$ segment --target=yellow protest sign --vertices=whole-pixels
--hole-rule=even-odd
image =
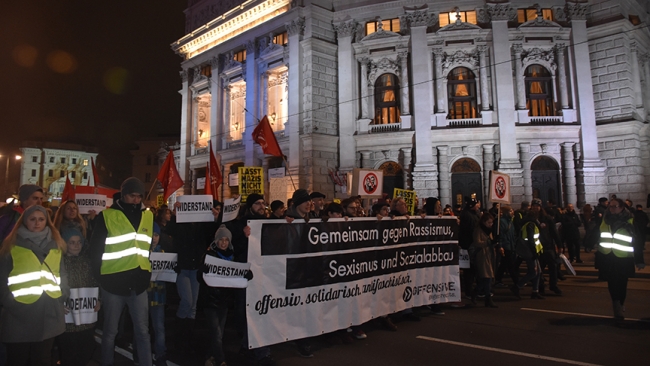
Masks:
[[[156,203],[157,201],[157,207],[160,207],[165,204],[164,197],[164,195],[160,194],[157,196]]]
[[[242,203],[245,203],[246,198],[252,193],[256,193],[264,195],[264,190],[263,167],[238,167],[239,185],[239,191],[242,198]]]
[[[410,215],[414,215],[415,213],[416,202],[417,198],[416,196],[416,192],[412,190],[407,190],[398,188],[394,188],[393,198],[402,197],[405,201],[407,205],[408,211]]]

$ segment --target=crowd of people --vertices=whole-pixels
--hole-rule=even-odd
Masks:
[[[459,246],[470,258],[469,268],[463,268],[461,289],[469,303],[453,303],[454,307],[475,306],[480,299],[487,308],[497,308],[492,287],[508,287],[518,299],[529,284],[531,300],[543,300],[548,294],[563,295],[557,283],[564,278],[558,258],[566,253],[570,262],[581,263],[580,252],[596,250],[596,266],[608,284],[615,319],[622,320],[628,278],[644,266],[643,253],[648,218],[641,207],[617,198],[601,198],[595,209],[586,204],[579,215],[571,203],[562,209],[549,200],[545,208],[539,199],[523,202],[516,212],[511,206],[495,204],[487,211],[475,197],[466,197],[464,208],[445,206],[435,197],[429,197],[421,208],[411,211],[403,197],[384,198],[371,202],[355,197],[328,203],[324,194],[298,188],[287,203],[277,200],[268,205],[261,194],[248,194],[237,219],[222,224],[221,202],[214,200],[212,210],[213,222],[181,223],[176,221],[175,206],[148,210],[142,203],[145,193],[143,182],[133,177],[124,181],[111,207],[97,214],[93,212],[82,216],[74,201],[63,202],[53,216],[43,205],[43,189],[35,185],[20,186],[19,203],[0,216],[0,288],[1,314],[0,337],[4,351],[0,358],[7,365],[51,365],[51,350],[56,342],[61,366],[86,365],[93,357],[95,323],[83,324],[65,322],[72,305],[68,301],[71,289],[98,288],[98,301],[91,306],[103,319],[101,350],[101,365],[114,364],[115,341],[127,308],[133,325],[134,359],[139,365],[167,365],[166,334],[173,334],[174,348],[191,353],[196,342],[194,331],[198,311],[202,311],[209,331],[209,348],[202,357],[206,366],[226,366],[223,340],[228,311],[241,338],[241,347],[257,365],[275,365],[269,346],[249,350],[245,312],[246,294],[244,289],[210,287],[202,279],[206,256],[245,263],[248,255],[249,220],[276,219],[285,221],[358,217],[373,217],[454,216],[459,222]],[[150,252],[178,253],[176,287],[179,301],[173,324],[166,324],[167,289],[165,282],[151,281]],[[363,324],[328,335],[344,344],[367,338]],[[397,331],[393,317],[419,322],[419,316],[410,309],[395,314],[387,314],[377,319],[386,330]],[[299,355],[313,358],[310,338],[295,341]],[[428,307],[434,314],[445,315],[439,304]],[[519,267],[525,263],[525,274],[521,277]],[[510,286],[504,284],[504,277],[510,279]]]

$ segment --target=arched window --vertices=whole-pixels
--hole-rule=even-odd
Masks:
[[[448,76],[448,92],[449,114],[449,119],[478,118],[476,88],[476,82],[474,73],[470,70],[464,67],[459,67],[452,70]]]
[[[553,116],[554,114],[552,79],[551,75],[546,68],[539,65],[532,65],[526,68],[525,74],[526,106],[529,111],[529,116]]]
[[[384,74],[379,77],[375,83],[374,93],[375,99],[375,116],[373,124],[383,124],[400,123],[400,105],[399,100],[400,90],[398,78],[393,74]]]

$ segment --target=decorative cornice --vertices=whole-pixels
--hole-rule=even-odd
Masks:
[[[462,64],[468,64],[474,67],[478,67],[479,63],[477,52],[468,52],[460,50],[450,55],[445,53],[444,58],[442,62],[443,73],[457,65]]]
[[[586,20],[588,12],[589,5],[586,3],[571,2],[567,1],[565,8],[565,12],[567,15],[568,20]]]
[[[284,50],[284,47],[280,45],[273,43],[273,34],[269,34],[268,37],[263,37],[260,41],[259,54],[261,58],[265,55],[278,51]]]
[[[303,17],[299,17],[295,19],[294,19],[290,22],[285,24],[285,27],[289,36],[298,35],[302,36],[303,34],[304,36],[305,22],[305,18]]]
[[[488,18],[493,21],[498,20],[513,21],[517,19],[517,12],[515,8],[513,8],[509,2],[504,3],[486,3],[485,12],[486,10]]]
[[[338,38],[346,37],[350,37],[355,35],[359,26],[359,24],[353,19],[348,19],[337,23],[333,23],[333,27],[336,33]]]
[[[210,64],[212,69],[217,69],[218,71],[219,63],[219,58],[217,57],[212,57],[209,61]]]
[[[522,53],[523,55],[522,61],[524,64],[541,63],[545,64],[551,68],[551,71],[555,71],[556,67],[554,60],[554,55],[552,49],[546,49],[534,48],[529,50]]]
[[[188,80],[188,71],[186,70],[181,70],[179,73],[179,75],[181,79],[182,82],[187,82]]]
[[[224,54],[224,60],[223,71],[228,70],[233,68],[242,66],[242,63],[238,62],[239,61],[234,60],[234,51],[227,52],[229,53]]]
[[[512,45],[512,48],[514,52],[519,54],[523,53],[523,45],[519,43],[516,43]]]
[[[519,29],[524,28],[545,27],[556,27],[560,28],[562,27],[558,24],[554,22],[549,20],[543,19],[544,18],[540,15],[534,19],[528,21],[522,24],[517,28]]]
[[[369,86],[374,84],[375,78],[385,73],[389,72],[398,75],[400,68],[399,61],[390,59],[385,57],[377,61],[373,60],[370,63],[369,71],[370,70],[368,81]]]
[[[408,28],[414,27],[425,26],[432,26],[438,22],[438,15],[433,14],[428,12],[428,6],[426,4],[420,7],[404,7],[405,14],[403,18],[407,20],[406,21]]]
[[[250,56],[255,54],[256,50],[256,44],[255,40],[248,40],[244,45],[246,49],[247,53],[247,58]]]

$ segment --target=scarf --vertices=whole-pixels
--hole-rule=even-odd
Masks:
[[[52,238],[51,231],[49,227],[45,227],[45,229],[39,232],[34,232],[30,231],[22,224],[17,231],[19,237],[36,245],[39,249],[45,250],[48,244],[51,242]]]

